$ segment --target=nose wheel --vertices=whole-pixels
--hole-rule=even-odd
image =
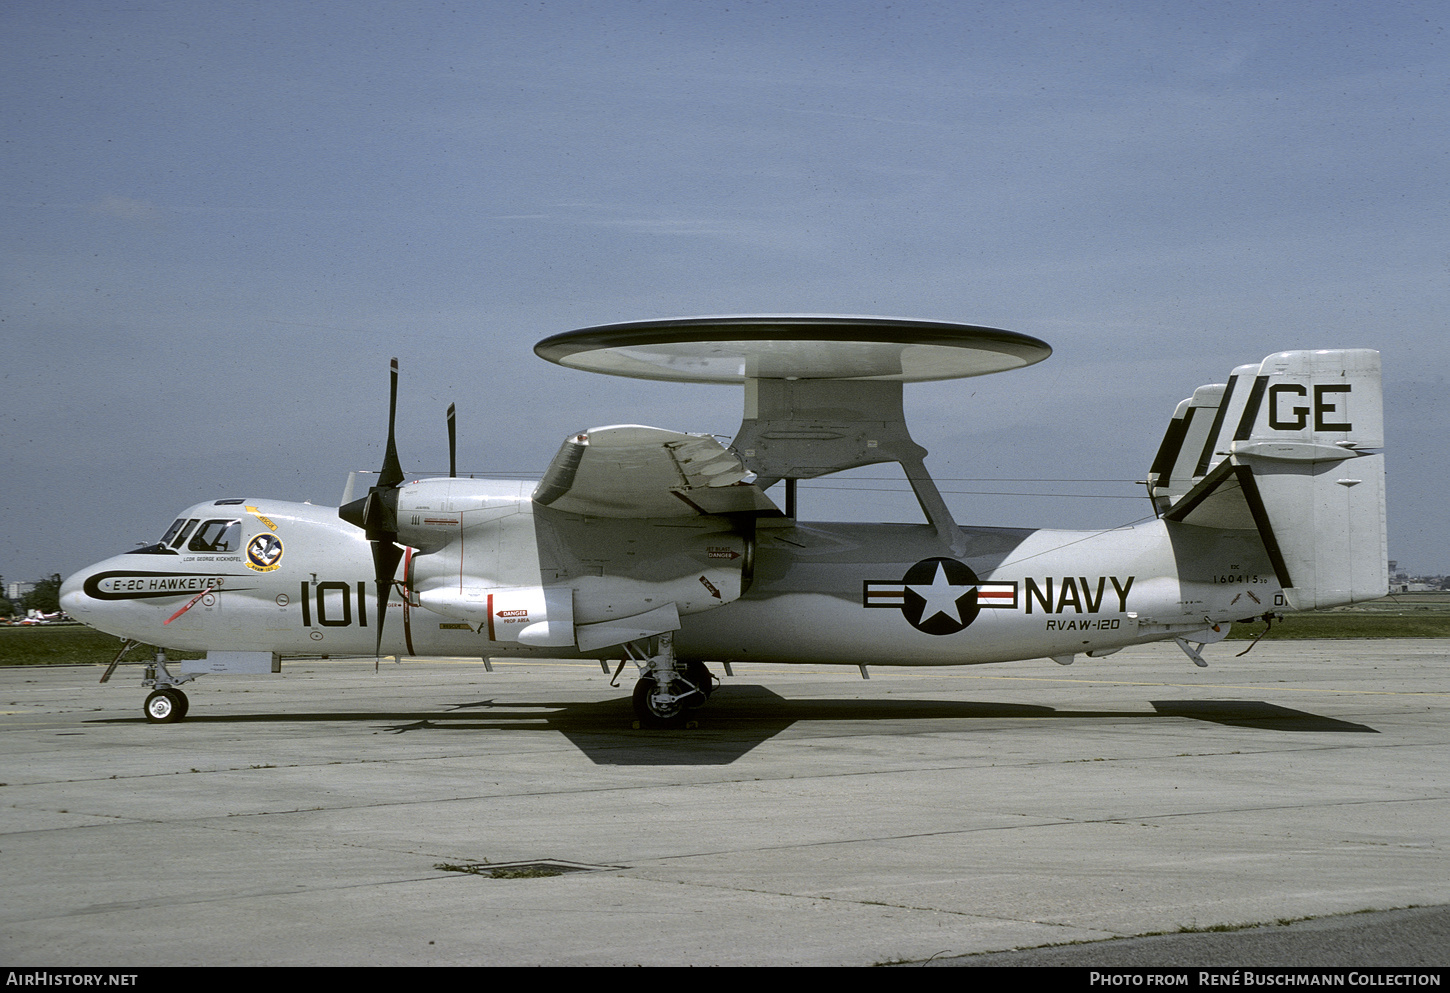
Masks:
[[[168,687],[154,691],[146,699],[143,710],[147,721],[151,723],[172,723],[180,721],[187,713],[189,702],[185,694],[180,690]]]

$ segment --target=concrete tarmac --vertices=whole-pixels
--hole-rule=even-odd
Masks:
[[[174,726],[145,723],[137,668],[98,686],[99,668],[71,667],[0,669],[0,961],[12,966],[305,965],[868,965],[1450,903],[1450,640],[1265,642],[1241,659],[1233,642],[1209,647],[1210,669],[1197,669],[1170,643],[1059,667],[1048,660],[952,669],[873,669],[867,682],[853,668],[740,666],[685,731],[633,730],[627,672],[616,689],[593,663],[419,662],[287,661],[280,676],[206,677],[188,685],[190,716]],[[1442,915],[1409,917],[1441,958],[1448,959]],[[1233,944],[1201,946],[1205,965],[1237,965]]]

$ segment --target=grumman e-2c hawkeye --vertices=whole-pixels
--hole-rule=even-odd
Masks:
[[[1225,637],[1230,623],[1378,598],[1388,592],[1380,357],[1372,350],[1285,351],[1233,370],[1226,383],[1202,386],[1178,406],[1147,477],[1154,518],[1131,526],[1092,532],[960,527],[951,517],[903,420],[903,384],[988,374],[1041,362],[1052,350],[1034,337],[990,328],[908,320],[826,317],[736,317],[632,323],[564,332],[534,347],[541,357],[571,368],[649,379],[744,385],[745,416],[729,448],[710,437],[630,424],[597,428],[568,437],[539,483],[451,477],[404,481],[393,436],[398,371],[394,362],[386,457],[376,485],[338,509],[246,497],[189,507],[157,543],[103,561],[65,581],[61,602],[74,618],[136,642],[208,653],[204,661],[150,664],[145,714],[156,723],[180,719],[188,706],[179,686],[203,673],[277,673],[283,656],[303,654],[593,658],[638,666],[633,706],[644,727],[676,726],[718,686],[706,662],[845,664],[955,665],[1106,654],[1140,643],[1172,639],[1200,666],[1202,647]],[[796,520],[796,481],[885,461],[900,463],[924,513],[925,525],[808,523]],[[764,491],[784,480],[784,509]]]

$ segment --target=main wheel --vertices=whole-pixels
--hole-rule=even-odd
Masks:
[[[184,715],[187,708],[184,695],[171,689],[161,689],[153,692],[145,699],[144,710],[146,721],[153,723],[172,723],[180,720]]]
[[[713,675],[703,663],[696,661],[686,663],[685,678],[697,688],[696,692],[690,694],[684,701],[684,706],[689,709],[696,709],[704,705],[716,687],[717,681]]]
[[[656,729],[676,728],[682,726],[685,720],[685,705],[683,700],[663,701],[657,697],[658,683],[654,678],[642,677],[636,683],[632,698],[634,712],[642,727]]]

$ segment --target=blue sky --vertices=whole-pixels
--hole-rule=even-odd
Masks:
[[[404,367],[398,443],[409,474],[447,468],[443,409],[457,402],[464,469],[537,474],[569,432],[620,421],[731,435],[740,421],[739,389],[633,382],[559,369],[532,355],[534,341],[574,326],[717,313],[864,313],[981,323],[1033,334],[1057,350],[1045,364],[997,377],[907,388],[910,422],[962,523],[1096,528],[1148,516],[1141,480],[1176,402],[1240,364],[1289,347],[1375,347],[1385,353],[1391,556],[1413,571],[1450,571],[1445,451],[1450,285],[1450,9],[1439,3],[169,3],[9,2],[1,11],[0,316],[3,326],[0,574],[11,580],[69,571],[158,535],[184,505],[227,495],[337,502],[348,470],[381,464],[389,357]],[[803,517],[918,520],[914,504],[876,468],[841,493],[803,491]]]

